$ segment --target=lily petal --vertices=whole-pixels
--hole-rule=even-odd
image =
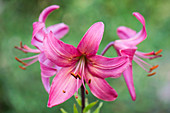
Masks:
[[[50,60],[57,65],[61,67],[69,66],[76,62],[79,59],[75,58],[81,55],[74,46],[67,44],[66,44],[60,40],[56,39],[56,38],[52,32],[48,33],[48,34],[44,40],[43,45],[44,43],[44,51],[48,59]]]
[[[31,43],[33,45],[39,49],[42,50],[43,43],[42,43],[44,38],[45,32],[44,27],[45,29],[45,24],[40,22],[34,22],[33,25],[33,31]]]
[[[50,90],[50,81],[49,77],[47,77],[41,76],[41,79],[45,89],[47,92],[48,94]]]
[[[132,99],[134,102],[136,99],[136,95],[134,86],[133,77],[132,63],[123,73],[124,78],[127,86]]]
[[[129,28],[124,26],[121,26],[117,28],[117,33],[120,39],[127,39],[133,37],[135,34],[136,36],[136,31],[133,30]]]
[[[48,107],[52,107],[54,106],[62,103],[74,95],[74,94],[77,90],[77,79],[71,75],[71,72],[75,70],[73,69],[76,68],[72,66],[70,67],[66,67],[61,69],[58,74],[57,74],[53,80],[50,91],[49,96]],[[78,79],[78,89],[81,86],[82,82],[82,81]]]
[[[41,75],[45,77],[50,77],[56,74],[58,70],[59,69],[61,68],[57,66],[52,62],[48,59],[47,58],[43,52],[39,55],[39,59],[41,71]]]
[[[102,56],[96,55],[87,59],[89,60],[88,66],[88,70],[95,76],[102,78],[115,77],[113,78],[120,77],[122,72],[126,69],[127,69],[128,65],[130,64],[128,56],[122,56],[113,58],[109,58]]]
[[[69,29],[69,27],[63,23],[59,23],[61,24],[56,24],[48,27],[47,30],[48,32],[52,31],[57,39],[60,39],[61,38],[68,33]]]
[[[86,73],[85,80],[89,87],[93,95],[100,99],[107,101],[112,101],[116,99],[118,95],[116,91],[107,83],[107,81],[101,78],[96,77],[92,76],[86,69]],[[91,82],[89,83],[88,81],[90,80]]]
[[[96,54],[98,50],[100,42],[101,42],[104,30],[104,24],[102,22],[98,22],[94,24],[88,29],[88,30],[85,34],[77,47],[77,49],[83,54],[87,54],[85,55],[91,56]]]
[[[44,9],[41,13],[39,17],[39,22],[41,22],[45,23],[47,16],[53,11],[59,8],[59,6],[57,5],[52,5]]]

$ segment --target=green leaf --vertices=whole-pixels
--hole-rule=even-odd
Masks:
[[[78,113],[78,111],[75,103],[73,107],[74,113]]]
[[[103,103],[104,102],[100,102],[100,104],[99,105],[93,113],[100,113],[100,108],[102,107]]]
[[[95,105],[96,105],[98,101],[96,101],[89,104],[89,105],[84,108],[83,113],[85,113]]]
[[[64,113],[68,113],[62,108],[60,108],[61,112]]]

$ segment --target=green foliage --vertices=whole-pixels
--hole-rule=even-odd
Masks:
[[[73,106],[74,113],[78,113],[78,111],[75,103]]]
[[[98,101],[94,101],[96,102],[93,102],[88,105],[84,108],[83,113],[89,112],[87,111],[89,110],[94,106],[96,105]]]
[[[61,112],[64,113],[69,113],[67,112],[62,108],[60,108]]]
[[[93,113],[100,113],[100,110],[103,105],[103,102],[100,102],[99,105]]]

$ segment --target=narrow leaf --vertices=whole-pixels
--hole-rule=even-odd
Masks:
[[[100,110],[103,104],[103,102],[100,102],[99,105],[93,113],[100,113]]]
[[[60,108],[61,112],[64,113],[68,113],[62,108]]]
[[[74,113],[78,113],[78,111],[75,103],[73,107]]]
[[[77,94],[78,98],[76,99],[75,97],[75,99],[80,107],[81,107],[81,96]],[[74,96],[76,96],[75,94]]]
[[[85,113],[95,105],[96,105],[98,101],[96,101],[89,104],[89,105],[84,108],[83,113]]]

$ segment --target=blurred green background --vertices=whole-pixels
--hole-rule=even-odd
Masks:
[[[56,4],[60,5],[60,9],[53,12],[47,19],[47,26],[62,22],[70,26],[70,31],[62,40],[67,43],[77,46],[82,37],[88,28],[94,23],[100,21],[104,22],[105,28],[104,36],[99,48],[98,55],[109,42],[118,39],[116,32],[117,27],[123,25],[139,31],[142,27],[142,26],[132,14],[132,12],[140,12],[145,17],[147,26],[148,38],[140,44],[138,46],[140,51],[148,52],[155,50],[163,49],[163,57],[155,60],[147,61],[154,65],[158,64],[161,66],[156,70],[157,74],[152,77],[147,77],[147,74],[144,70],[134,63],[134,81],[137,97],[136,101],[132,101],[124,81],[123,77],[116,79],[107,79],[113,88],[115,88],[119,95],[116,101],[110,102],[105,102],[101,110],[101,113],[155,113],[170,113],[170,58],[169,60],[170,51],[170,0],[116,0],[0,0],[0,74],[0,113],[60,113],[60,108],[64,108],[67,112],[73,112],[73,103],[76,103],[73,97],[64,103],[52,108],[47,108],[48,95],[45,91],[41,82],[40,75],[40,68],[38,62],[28,67],[25,71],[18,68],[19,63],[13,58],[16,56],[20,58],[31,56],[31,54],[25,54],[18,50],[14,49],[14,46],[19,46],[19,42],[21,41],[29,46],[34,47],[31,45],[32,27],[32,23],[38,20],[38,16],[43,9],[50,5]],[[117,55],[112,47],[105,56],[112,57]],[[86,95],[90,102],[97,100],[98,99],[91,94]],[[92,109],[94,110],[96,106]]]

